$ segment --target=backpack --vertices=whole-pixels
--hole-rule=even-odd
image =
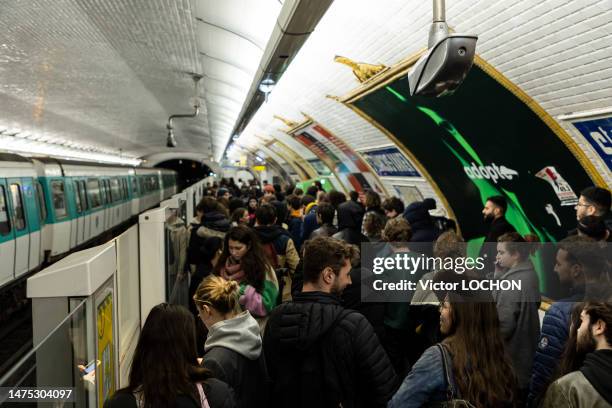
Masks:
[[[276,301],[277,306],[282,303],[283,291],[285,284],[285,278],[288,274],[289,269],[279,267],[278,258],[278,253],[275,246],[273,242],[271,242],[262,244],[264,252],[275,272],[278,283],[278,295]]]
[[[264,252],[270,263],[275,270],[279,268],[278,257],[278,253],[275,247],[273,242],[270,242],[262,244],[264,251]]]

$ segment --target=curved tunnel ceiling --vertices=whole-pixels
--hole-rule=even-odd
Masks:
[[[257,68],[256,55],[264,50],[283,3],[277,0],[206,0],[127,2],[101,2],[93,0],[3,0],[0,21],[4,36],[0,44],[0,131],[11,130],[0,135],[0,142],[6,148],[8,141],[26,147],[51,140],[56,149],[76,149],[88,154],[129,159],[167,151],[165,122],[170,114],[191,112],[190,98],[195,94],[191,73],[203,75],[198,92],[204,103],[199,118],[176,122],[176,135],[181,151],[195,151],[206,157],[222,153]],[[447,2],[447,21],[457,32],[472,32],[480,35],[477,52],[556,119],[559,115],[612,107],[612,36],[609,29],[612,18],[611,4],[607,0],[501,1],[454,0]],[[359,86],[349,69],[332,61],[337,54],[359,61],[390,66],[425,47],[431,12],[430,1],[387,0],[378,3],[362,0],[335,0],[241,138],[241,145],[256,147],[264,140],[281,140],[308,161],[316,158],[311,152],[285,134],[286,126],[272,117],[278,115],[300,123],[304,111],[357,151],[394,143],[386,135],[350,109],[325,95],[342,96]],[[568,122],[558,120],[609,185],[612,177],[605,164]],[[428,195],[435,193],[423,178],[419,182]]]
[[[542,2],[531,0],[510,4],[463,0],[447,2],[447,21],[458,32],[471,32],[479,35],[477,52],[550,114],[556,117],[562,114],[612,106],[612,37],[609,32],[612,10],[607,1],[572,1]],[[394,143],[386,135],[357,114],[328,96],[343,96],[359,86],[349,67],[333,62],[334,56],[343,55],[356,61],[391,66],[425,48],[431,15],[431,2],[390,1],[378,3],[357,0],[334,2],[294,61],[269,97],[269,101],[259,110],[238,141],[245,145],[257,145],[259,138],[289,141],[286,125],[272,117],[277,115],[300,123],[303,119],[302,112],[310,115],[357,151]],[[573,138],[608,184],[612,184],[612,176],[603,162],[568,122],[557,121]],[[309,153],[302,145],[297,151],[304,156]],[[426,193],[435,194],[430,187]]]

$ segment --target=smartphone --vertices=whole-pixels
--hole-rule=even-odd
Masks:
[[[94,369],[95,370],[97,364],[97,360],[92,360],[85,368],[84,373],[87,374],[91,373]]]

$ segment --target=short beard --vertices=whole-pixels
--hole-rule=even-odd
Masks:
[[[343,289],[341,289],[339,283],[336,281],[332,287],[330,289],[331,294],[333,294],[339,297],[342,295],[343,291]]]
[[[597,344],[591,332],[590,326],[588,330],[588,335],[584,336],[579,336],[577,340],[576,348],[577,354],[582,355],[583,356],[596,350],[596,346]]]

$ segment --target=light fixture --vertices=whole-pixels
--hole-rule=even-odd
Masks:
[[[171,127],[168,131],[167,141],[166,146],[169,148],[174,148],[177,146],[177,142],[173,132],[173,130]]]
[[[266,103],[268,99],[268,95],[273,91],[275,85],[275,81],[272,78],[268,77],[262,80],[259,86],[259,90],[263,93],[265,97],[265,98]]]

